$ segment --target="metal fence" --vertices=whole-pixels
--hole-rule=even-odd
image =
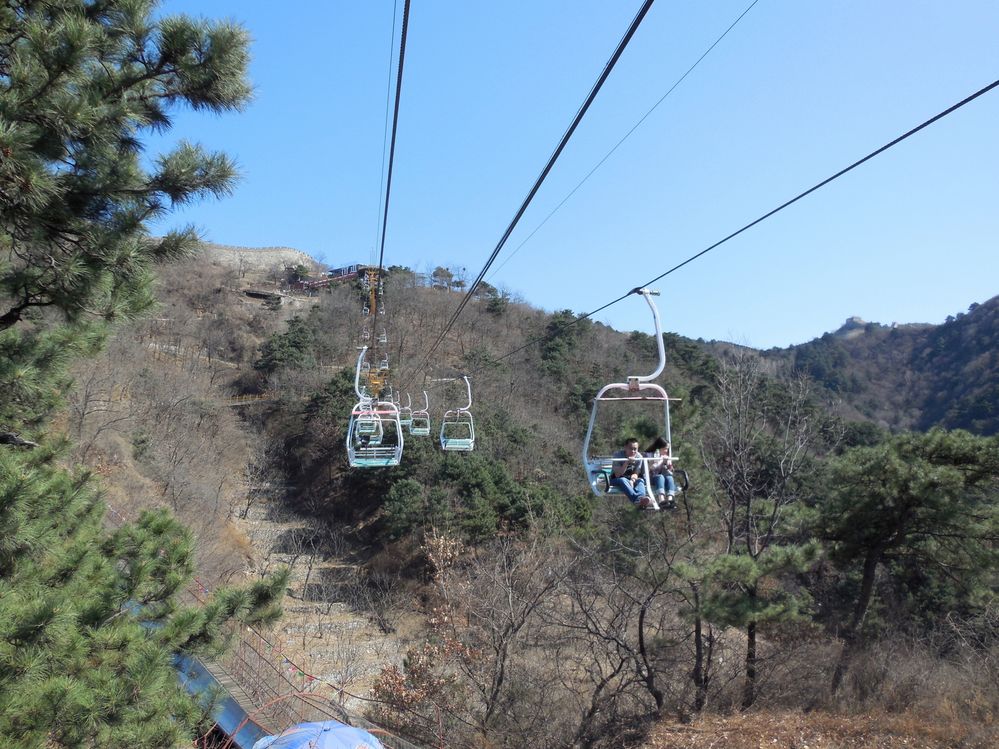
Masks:
[[[415,745],[386,731],[340,704],[346,692],[336,685],[310,674],[281,653],[281,648],[276,646],[254,627],[231,621],[227,626],[231,644],[222,657],[210,661],[201,659],[204,666],[245,711],[251,720],[269,733],[276,734],[298,723],[333,719],[367,730],[376,735],[383,745],[392,749],[421,749]],[[203,604],[212,593],[196,577],[186,592],[194,603]],[[108,506],[110,521],[115,525],[121,525],[129,521],[112,507]]]

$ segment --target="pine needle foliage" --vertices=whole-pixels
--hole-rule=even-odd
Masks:
[[[42,308],[56,308],[68,321],[90,316],[111,320],[136,316],[152,305],[150,265],[183,255],[198,237],[189,227],[155,240],[146,237],[145,224],[173,207],[208,196],[229,195],[237,173],[232,159],[187,142],[153,159],[151,170],[142,165],[142,136],[170,128],[170,110],[183,103],[197,110],[220,111],[239,109],[249,100],[247,35],[239,26],[178,16],[152,21],[153,0],[56,0],[52,2],[10,2],[0,7],[0,329],[7,329]]]
[[[0,547],[0,735],[15,739],[7,746],[67,746],[144,747],[184,745],[207,718],[206,708],[197,706],[182,690],[173,667],[173,653],[214,654],[225,645],[226,621],[268,622],[279,613],[274,603],[288,581],[282,574],[244,589],[220,589],[203,607],[183,607],[177,597],[193,575],[190,533],[165,511],[147,512],[136,522],[109,533],[102,528],[105,505],[90,475],[63,470],[44,452],[0,452],[0,457],[0,526],[4,543]]]
[[[237,174],[231,158],[185,141],[166,154],[144,156],[143,138],[171,127],[171,112],[179,106],[214,112],[239,109],[249,100],[247,34],[240,26],[178,16],[154,18],[155,0],[24,0],[0,4],[0,437],[0,625],[0,736],[5,747],[186,747],[210,723],[210,706],[193,701],[181,687],[173,664],[178,654],[211,655],[225,646],[228,621],[269,622],[279,614],[276,604],[288,580],[281,574],[245,588],[217,590],[203,606],[187,607],[179,601],[194,572],[191,535],[166,511],[146,512],[135,522],[109,532],[104,523],[106,507],[94,477],[65,467],[65,446],[44,432],[69,383],[67,371],[73,359],[97,352],[112,321],[136,317],[152,307],[153,265],[184,256],[199,238],[187,227],[155,239],[148,236],[147,224],[182,203],[230,194]]]

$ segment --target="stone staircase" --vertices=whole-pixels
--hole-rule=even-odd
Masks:
[[[329,538],[330,531],[318,529],[265,496],[250,506],[245,519],[235,521],[250,540],[254,551],[255,571],[260,575],[286,565],[291,571],[287,593],[283,603],[284,616],[267,636],[275,645],[276,657],[296,676],[298,668],[307,675],[343,688],[342,708],[362,711],[366,706],[361,697],[367,695],[381,669],[389,664],[400,664],[409,643],[399,630],[410,630],[417,617],[411,612],[390,615],[399,627],[387,626],[386,606],[396,603],[391,591],[372,591],[361,568],[349,559],[349,548],[343,538]]]

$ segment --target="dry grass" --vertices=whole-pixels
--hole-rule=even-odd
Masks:
[[[949,720],[912,713],[893,714],[869,713],[854,715],[838,715],[816,712],[806,714],[799,712],[768,712],[764,711],[727,716],[704,716],[690,724],[662,723],[655,728],[646,742],[640,745],[644,749],[945,749],[960,747],[966,749],[984,749],[999,745],[999,734],[994,725],[973,725],[957,716]]]

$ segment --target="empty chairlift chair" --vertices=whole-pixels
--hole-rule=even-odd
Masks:
[[[475,439],[474,422],[470,409],[472,402],[470,384],[468,377],[464,375],[463,379],[466,385],[467,395],[467,405],[463,407],[446,411],[442,419],[440,434],[440,445],[444,451],[461,451],[465,452],[474,450]]]
[[[411,416],[411,421],[409,425],[409,433],[413,436],[420,436],[422,437],[429,436],[431,432],[431,425],[429,411],[429,401],[426,391],[424,391],[425,405],[423,409],[412,411]]]
[[[411,397],[407,392],[406,396],[407,402],[407,406],[402,406],[397,402],[396,404],[399,408],[401,426],[411,430],[413,418],[413,410],[411,406]]]

